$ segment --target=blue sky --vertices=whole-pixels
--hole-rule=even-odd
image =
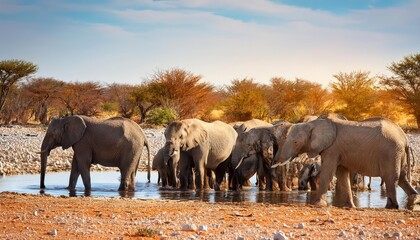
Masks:
[[[203,81],[219,86],[228,85],[233,79],[253,78],[256,82],[267,83],[274,77],[282,77],[292,80],[299,78],[327,85],[334,80],[333,75],[341,72],[370,71],[372,76],[379,74],[390,75],[386,67],[410,54],[420,53],[420,0],[414,0],[364,0],[338,1],[316,0],[165,0],[156,1],[148,0],[71,1],[47,0],[37,1],[0,0],[0,59],[23,59],[37,64],[39,68],[36,77],[51,77],[69,82],[98,81],[104,83],[121,83],[138,84],[159,70],[181,68],[201,76]]]

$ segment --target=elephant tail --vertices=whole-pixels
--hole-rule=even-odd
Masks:
[[[412,147],[411,148],[408,144],[406,147],[407,164],[407,174],[408,180],[411,184],[411,168],[413,163],[413,167],[415,166],[416,160],[414,157],[416,155],[414,155]],[[409,161],[411,160],[412,162]]]
[[[150,161],[151,163],[150,156],[150,151],[149,144],[146,138],[145,137],[144,146],[146,147],[148,156],[148,164],[147,169],[148,173],[147,174],[148,181],[150,184],[151,172],[151,168]]]

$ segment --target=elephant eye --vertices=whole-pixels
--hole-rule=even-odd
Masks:
[[[178,138],[183,139],[183,135],[179,135],[181,136]]]

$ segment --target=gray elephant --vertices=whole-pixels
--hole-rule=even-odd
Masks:
[[[307,190],[309,189],[308,184],[309,184],[311,192],[312,191],[318,190],[319,176],[321,166],[321,162],[319,159],[318,161],[314,161],[309,163],[305,163],[300,171],[298,179],[298,189],[301,190]]]
[[[266,185],[265,190],[277,190],[280,184],[280,190],[288,190],[286,183],[286,176],[287,170],[284,166],[281,170],[277,169],[275,170],[270,167],[275,153],[281,148],[282,140],[291,124],[287,122],[284,122],[278,125],[269,127],[260,127],[252,129],[239,135],[236,141],[235,147],[232,153],[232,165],[235,169],[234,174],[234,179],[238,179],[233,186],[235,190],[240,187],[240,183],[248,176],[257,172],[258,172],[259,189],[263,189],[264,179],[261,178],[264,176]]]
[[[165,162],[172,158],[173,164],[171,171],[175,172],[179,164],[180,177],[181,185],[188,181],[188,172],[192,166],[194,167],[196,188],[199,189],[209,188],[210,187],[206,172],[210,170],[214,171],[216,176],[216,182],[214,185],[214,190],[219,190],[228,166],[230,163],[230,157],[237,135],[236,131],[229,125],[220,121],[209,123],[196,119],[187,119],[185,120],[171,122],[167,127],[165,131],[166,144],[165,145]],[[186,153],[186,157],[179,158],[181,152]],[[191,163],[186,162],[191,160]]]
[[[277,153],[273,162],[273,168],[288,162],[301,153],[307,153],[309,157],[315,157],[320,153],[322,161],[319,184],[314,204],[321,206],[327,205],[325,198],[328,187],[335,173],[337,178],[336,193],[337,202],[349,207],[354,207],[351,190],[349,172],[353,171],[366,176],[380,176],[386,184],[387,200],[386,208],[399,208],[396,196],[396,189],[397,183],[406,193],[410,199],[417,199],[418,194],[407,180],[407,156],[408,144],[407,137],[399,126],[386,118],[377,118],[360,122],[348,121],[333,117],[331,118],[320,118],[311,122],[296,124],[290,128],[282,150]]]
[[[231,169],[230,171],[231,175],[234,170],[236,174],[234,173],[235,178],[232,178],[232,182],[230,184],[232,189],[236,189],[243,186],[251,186],[249,179],[257,173],[257,185],[259,183],[262,189],[265,188],[265,184],[266,180],[265,179],[264,172],[261,168],[258,173],[259,168],[257,162],[258,160],[256,155],[252,155],[243,160],[241,167],[235,170]],[[257,119],[253,119],[242,122],[236,122],[233,127],[239,135],[244,132],[246,132],[254,128],[259,127],[269,127],[274,125],[267,122]]]
[[[238,134],[238,135],[244,132],[246,132],[253,128],[266,126],[268,127],[273,125],[269,123],[262,120],[256,119],[252,119],[242,122],[237,122],[233,127],[236,131]]]
[[[45,189],[44,181],[47,163],[47,159],[51,150],[59,146],[65,149],[72,147],[74,153],[71,168],[68,190],[74,190],[80,174],[84,183],[85,191],[90,191],[91,187],[90,170],[91,164],[99,164],[109,167],[119,167],[121,174],[121,182],[118,190],[123,191],[135,191],[135,179],[139,163],[142,153],[143,147],[146,146],[148,153],[148,179],[150,183],[150,155],[148,142],[143,131],[138,124],[131,120],[123,118],[117,117],[104,120],[83,116],[72,116],[63,118],[53,119],[49,125],[41,147],[41,171],[40,188]]]
[[[157,182],[159,185],[161,181],[161,186],[164,187],[170,186],[169,179],[173,179],[170,177],[170,173],[169,168],[166,164],[164,160],[164,148],[160,148],[154,157],[152,163],[152,170],[154,170],[158,172],[158,178]]]

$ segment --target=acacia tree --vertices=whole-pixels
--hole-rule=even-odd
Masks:
[[[387,68],[395,75],[390,77],[381,77],[380,84],[392,92],[395,99],[405,106],[410,112],[416,118],[417,126],[420,127],[420,54],[415,54],[404,57],[404,59],[399,62],[394,62]]]
[[[135,98],[133,97],[133,93],[136,89],[136,87],[131,85],[125,84],[119,84],[115,83],[110,85],[106,88],[107,95],[109,99],[107,100],[117,103],[118,107],[118,113],[123,117],[127,118],[131,118],[135,112],[136,104]]]
[[[268,101],[270,108],[271,114],[281,119],[285,119],[293,122],[298,120],[305,115],[319,115],[330,107],[327,103],[329,99],[329,92],[319,84],[310,82],[302,79],[296,79],[293,81],[282,78],[272,78],[270,87],[267,96]]]
[[[200,81],[202,76],[198,75],[195,75],[185,70],[176,68],[168,70],[156,72],[153,76],[146,80],[147,89],[152,95],[155,100],[158,100],[160,105],[172,108],[177,111],[177,113],[180,118],[193,117],[199,116],[213,101],[214,89],[212,85]]]
[[[265,93],[267,89],[267,86],[256,83],[251,79],[246,78],[241,80],[233,80],[231,86],[226,87],[226,95],[227,99],[225,99],[223,104],[225,108],[225,115],[228,121],[243,121],[248,120],[254,118],[264,119],[268,117],[269,113],[268,105],[265,97]]]
[[[5,60],[0,62],[0,113],[5,103],[7,98],[10,91],[15,84],[23,78],[32,74],[37,71],[37,66],[33,63],[22,60]]]
[[[375,87],[376,78],[371,78],[368,71],[363,72],[361,71],[356,71],[349,73],[339,73],[333,76],[336,78],[336,82],[330,83],[334,100],[338,103],[338,107],[336,111],[351,120],[361,120],[369,117],[371,110],[374,105],[377,98]]]
[[[48,123],[48,110],[53,107],[56,102],[65,83],[62,81],[57,80],[53,78],[32,78],[21,87],[26,90],[25,91],[30,99],[34,100],[33,101],[32,107],[35,119],[39,121],[43,124]]]
[[[75,82],[77,83],[69,83],[64,86],[59,96],[60,101],[66,111],[63,115],[73,115],[78,114],[90,116],[93,116],[98,114],[100,110],[100,104],[102,101],[103,89],[99,83],[93,82],[87,82],[81,83]]]

